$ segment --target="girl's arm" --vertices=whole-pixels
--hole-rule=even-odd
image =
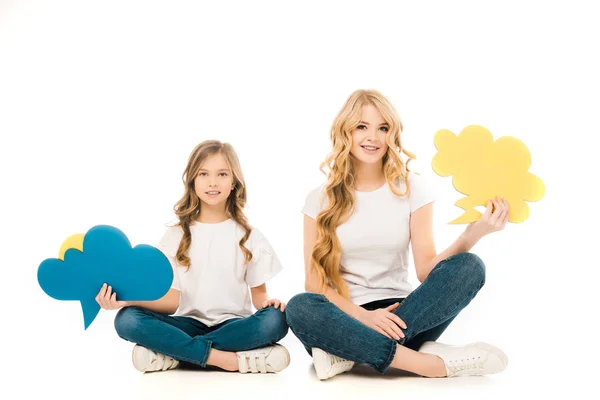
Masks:
[[[412,213],[410,219],[410,231],[412,251],[418,280],[422,283],[438,263],[456,254],[470,251],[475,244],[485,235],[503,229],[509,217],[508,203],[503,198],[489,201],[486,211],[479,220],[467,226],[464,232],[445,250],[437,255],[433,237],[433,204],[429,203]]]
[[[117,294],[112,292],[112,287],[104,284],[96,298],[96,300],[103,309],[112,310],[130,306],[136,306],[148,309],[153,311],[170,315],[174,313],[179,306],[180,293],[181,292],[175,289],[171,289],[160,299],[152,301],[121,301],[117,300]]]
[[[251,288],[251,293],[252,303],[254,307],[258,310],[264,307],[264,305],[269,299],[267,292],[266,283],[259,286]]]
[[[256,287],[251,288],[251,292],[252,302],[254,306],[257,310],[273,305],[277,310],[281,305],[280,311],[284,312],[285,308],[285,303],[280,301],[279,299],[269,298],[269,295],[267,293],[266,282],[261,285]]]

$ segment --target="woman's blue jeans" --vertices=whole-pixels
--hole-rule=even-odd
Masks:
[[[327,299],[324,295],[307,292],[296,295],[287,303],[286,312],[288,326],[311,355],[311,347],[317,347],[342,358],[369,365],[381,373],[386,373],[395,355],[397,345],[402,345],[417,351],[425,341],[435,341],[464,307],[468,305],[485,283],[485,265],[479,257],[471,253],[460,253],[439,262],[431,272],[424,282],[405,298],[381,300],[361,305],[364,309],[371,310],[386,307],[396,302],[402,302],[393,312],[406,323],[408,329],[402,329],[405,337],[397,341],[389,338],[348,315]]]

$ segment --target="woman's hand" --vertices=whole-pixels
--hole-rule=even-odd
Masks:
[[[391,312],[393,310],[398,307],[400,303],[397,302],[385,308],[373,310],[365,310],[362,314],[359,319],[361,322],[389,338],[398,340],[405,335],[400,328],[407,329],[405,322],[400,319],[397,315]]]
[[[497,197],[489,201],[486,210],[478,220],[468,225],[465,231],[466,235],[473,237],[477,241],[484,236],[494,232],[503,230],[509,218],[509,206],[508,201],[503,198]]]
[[[265,308],[271,305],[273,305],[275,309],[276,309],[281,306],[280,311],[283,312],[285,311],[285,303],[277,299],[270,299],[263,302],[262,307],[263,308]]]
[[[98,294],[95,299],[102,308],[108,310],[115,310],[127,306],[127,301],[119,301],[115,298],[117,294],[112,292],[112,288],[105,283]]]

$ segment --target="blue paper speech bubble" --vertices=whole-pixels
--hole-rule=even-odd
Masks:
[[[95,299],[103,284],[107,282],[117,294],[117,299],[124,301],[150,301],[159,299],[167,293],[173,281],[173,272],[170,262],[162,252],[153,246],[142,244],[133,247],[124,233],[115,227],[104,225],[99,225],[90,229],[85,235],[75,235],[71,237],[81,236],[83,241],[79,246],[74,246],[64,251],[64,258],[50,258],[43,261],[38,267],[38,282],[45,293],[56,300],[81,301],[85,330],[89,327],[101,309]]]

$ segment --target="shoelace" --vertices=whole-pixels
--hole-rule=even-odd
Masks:
[[[239,356],[239,365],[240,371],[247,371],[249,370],[254,373],[260,372],[263,373],[267,373],[266,368],[266,357],[265,353],[259,352],[255,353],[247,354]]]
[[[462,373],[477,374],[483,372],[483,367],[481,363],[481,357],[470,357],[472,358],[449,360],[447,368],[452,376],[458,375]]]
[[[354,364],[354,362],[352,361],[347,360],[337,356],[331,355],[330,354],[331,360],[331,372],[335,374],[346,370],[351,368]]]

